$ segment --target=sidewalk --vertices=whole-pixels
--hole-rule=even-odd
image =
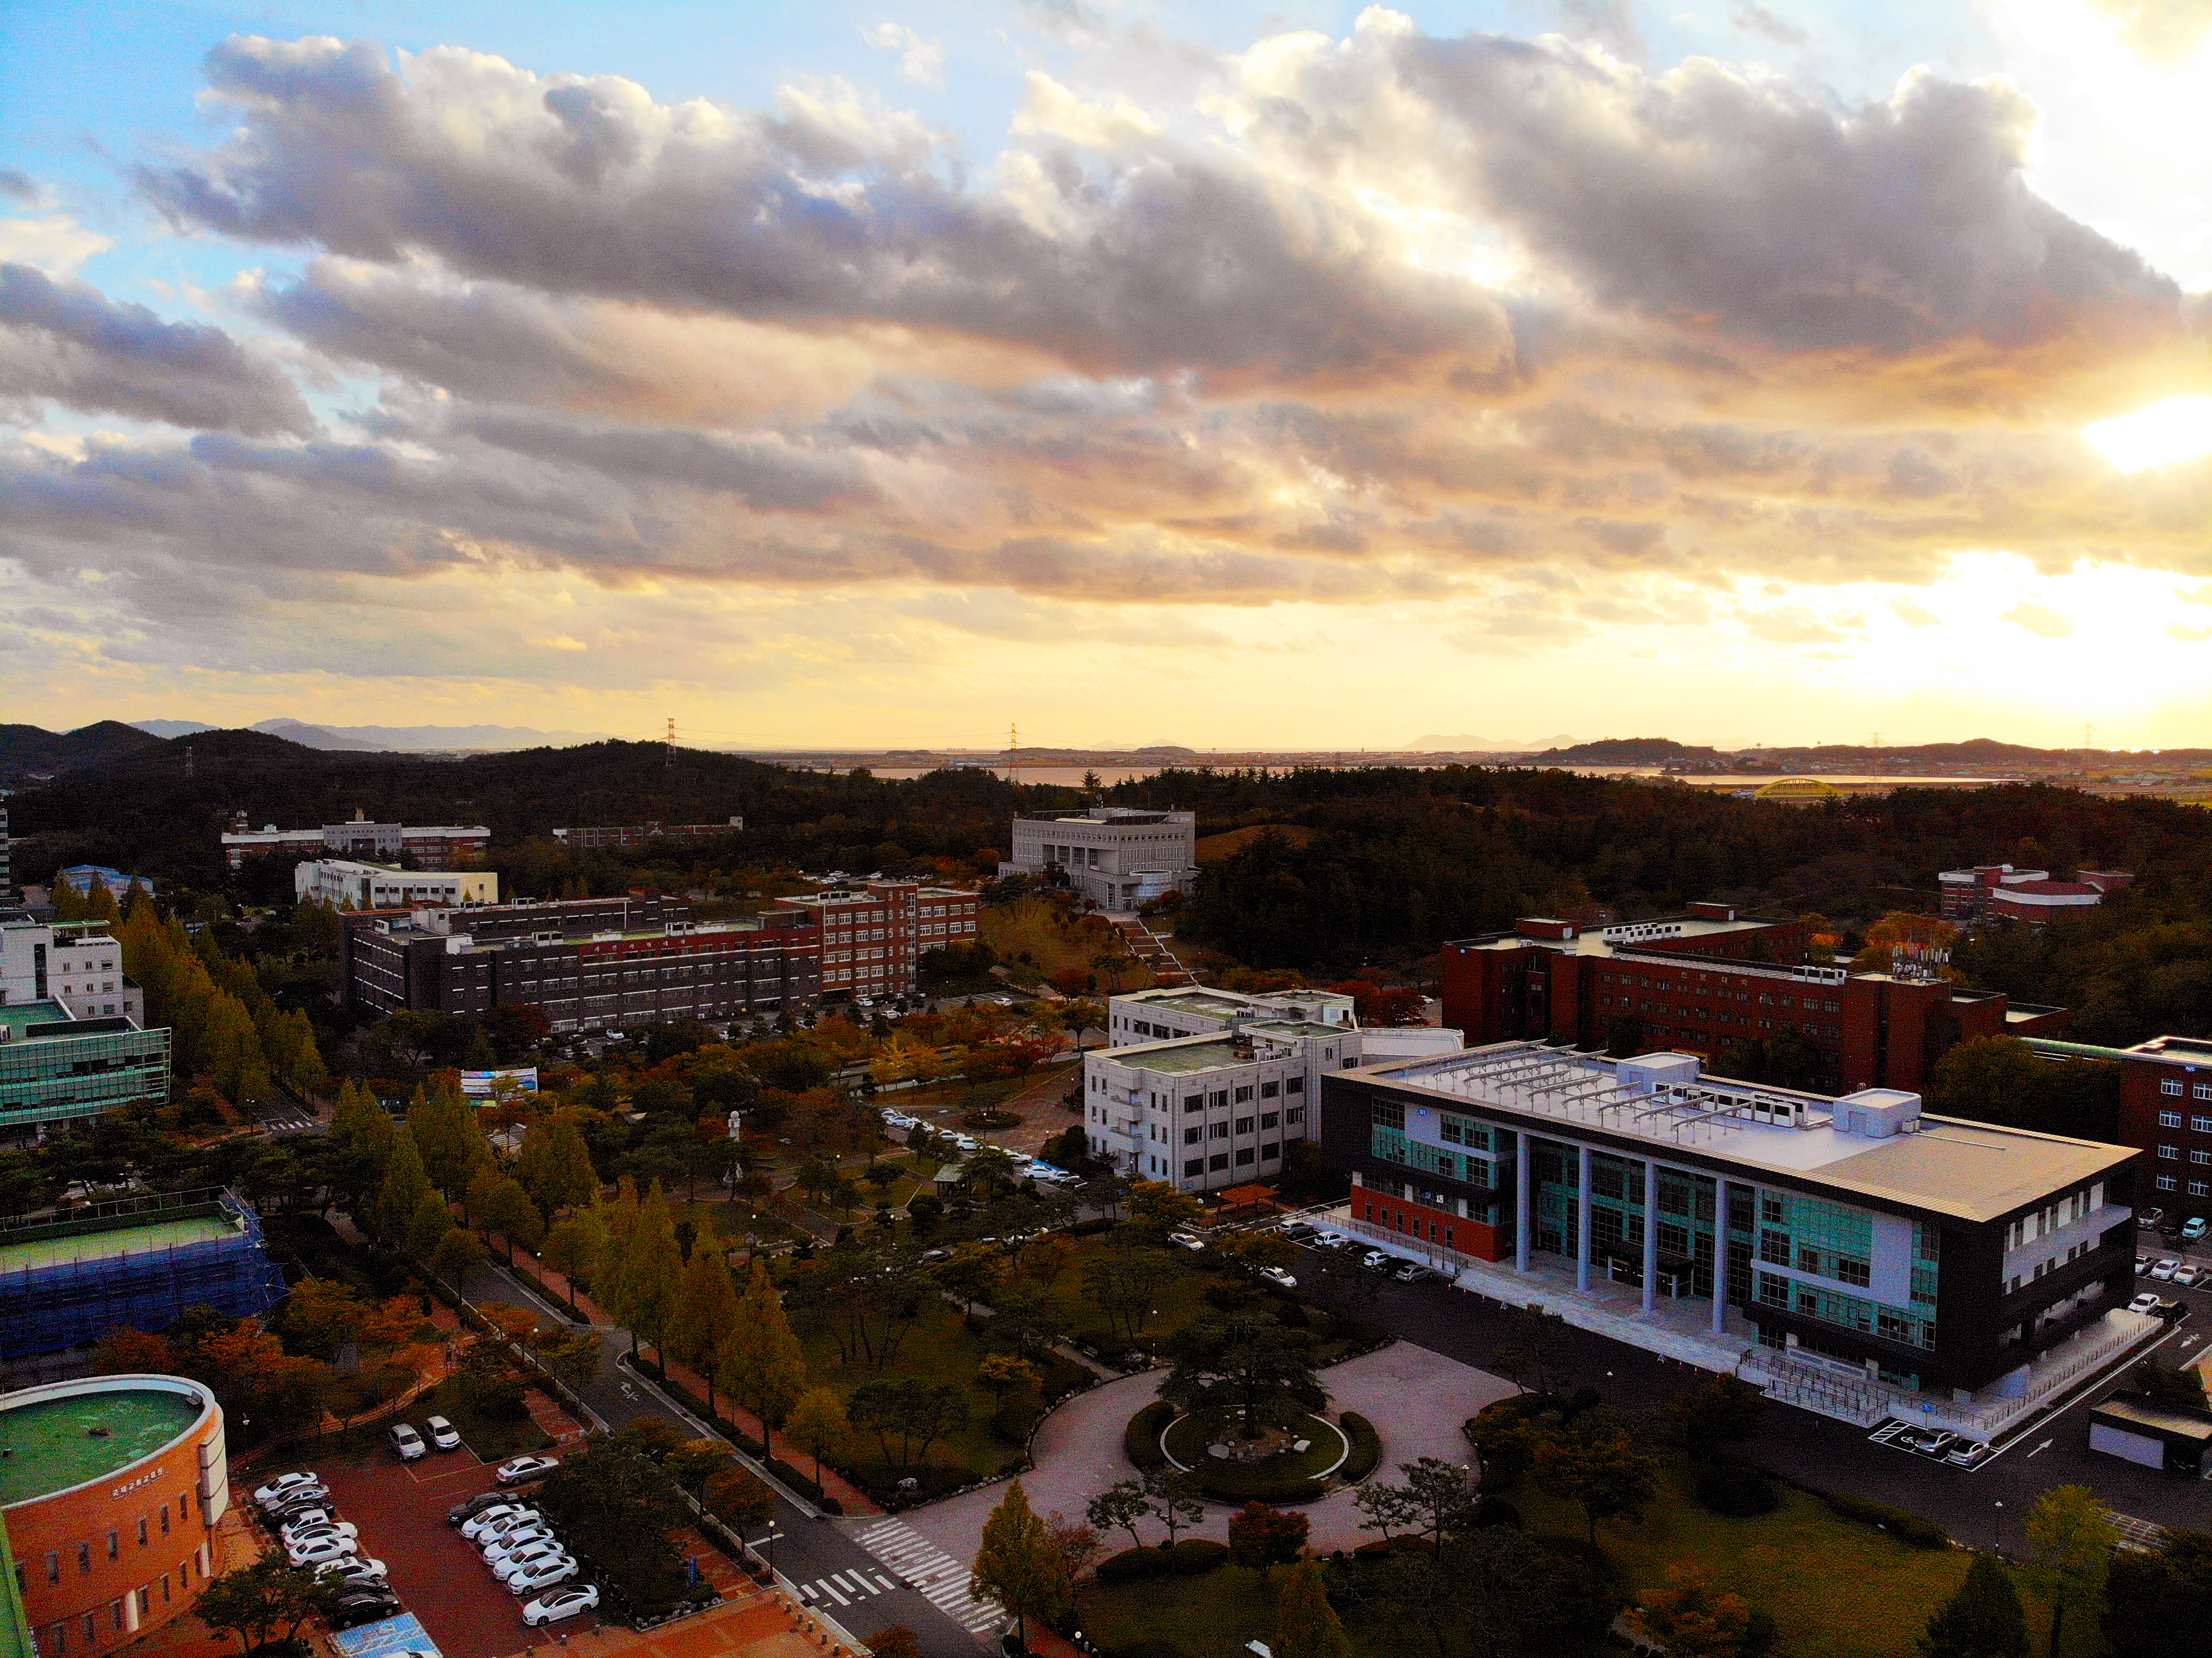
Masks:
[[[811,1458],[755,1416],[719,1394],[715,1395],[715,1419],[769,1445],[770,1456],[795,1468],[811,1469]],[[591,1297],[561,1274],[548,1268],[528,1249],[515,1244],[513,1254],[549,1290],[575,1308],[593,1326],[613,1330],[621,1327]],[[837,1499],[848,1516],[876,1515],[884,1512],[834,1468],[823,1466],[820,1484],[825,1495]],[[666,1377],[702,1402],[709,1396],[707,1382],[689,1366],[672,1361],[665,1361]]]

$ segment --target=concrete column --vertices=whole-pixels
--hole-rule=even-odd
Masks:
[[[1592,1169],[1591,1155],[1588,1147],[1577,1145],[1575,1148],[1577,1163],[1577,1285],[1578,1291],[1587,1293],[1589,1288],[1591,1270]]]
[[[1531,1137],[1526,1131],[1516,1131],[1516,1267],[1522,1275],[1530,1272],[1531,1236],[1531,1175],[1530,1171]]]
[[[1727,1301],[1729,1281],[1729,1182],[1723,1179],[1716,1181],[1716,1194],[1714,1291],[1711,1303],[1711,1333],[1717,1338],[1726,1333]]]
[[[1656,1301],[1657,1242],[1658,1164],[1648,1157],[1644,1162],[1644,1209],[1643,1284],[1642,1311],[1649,1313],[1655,1311]]]

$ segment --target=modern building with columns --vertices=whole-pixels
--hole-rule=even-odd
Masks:
[[[1994,1395],[2025,1396],[2035,1360],[2079,1335],[2118,1348],[2135,1338],[2134,1318],[2093,1330],[2133,1293],[2134,1149],[1923,1114],[1917,1094],[1875,1088],[1831,1098],[1702,1075],[1697,1056],[1662,1052],[1619,1060],[1519,1041],[1328,1074],[1321,1084],[1323,1152],[1354,1180],[1346,1219],[1357,1231],[1489,1289],[1508,1273],[1548,1279],[1544,1302],[1601,1294],[1628,1312],[1613,1332],[1626,1339],[1695,1321],[1717,1344],[1759,1349],[1878,1388],[1959,1403]]]

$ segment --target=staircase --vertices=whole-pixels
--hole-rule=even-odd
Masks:
[[[1153,933],[1139,918],[1115,917],[1111,923],[1127,950],[1149,969],[1159,987],[1183,986],[1194,982],[1193,976],[1159,936]]]

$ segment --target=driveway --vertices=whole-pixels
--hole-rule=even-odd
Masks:
[[[1394,1478],[1398,1465],[1427,1455],[1460,1464],[1471,1460],[1461,1425],[1469,1415],[1516,1391],[1511,1382],[1402,1340],[1322,1373],[1334,1409],[1356,1411],[1373,1422],[1382,1436],[1381,1477]],[[1146,1373],[1114,1382],[1078,1396],[1044,1421],[1032,1448],[1036,1467],[1022,1479],[1031,1507],[1041,1514],[1059,1510],[1079,1520],[1093,1494],[1136,1473],[1122,1453],[1122,1435],[1129,1418],[1156,1397],[1159,1375]],[[994,1484],[908,1513],[907,1522],[957,1559],[971,1560],[979,1547],[985,1519],[1004,1496],[1004,1484]],[[1310,1542],[1322,1552],[1369,1540],[1375,1534],[1360,1530],[1352,1490],[1303,1507],[1311,1523]],[[1206,1520],[1190,1533],[1225,1540],[1227,1521],[1237,1505],[1208,1502]],[[1125,1533],[1105,1540],[1112,1549],[1127,1546]],[[1145,1527],[1147,1542],[1160,1540],[1157,1527]]]

